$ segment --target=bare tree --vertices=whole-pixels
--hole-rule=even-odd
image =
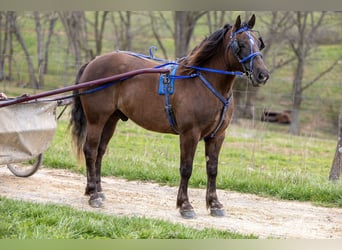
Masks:
[[[44,64],[44,71],[43,69],[44,74],[46,74],[48,70],[49,54],[49,50],[52,37],[52,36],[54,33],[54,28],[56,23],[58,19],[58,17],[57,13],[53,12],[51,13],[49,13],[47,17],[49,25],[47,38],[45,43],[44,58],[45,63]]]
[[[315,77],[305,85],[303,85],[304,71],[307,56],[308,56],[310,51],[315,47],[314,41],[320,27],[327,12],[318,13],[305,11],[297,11],[293,13],[293,24],[295,28],[295,35],[289,37],[288,42],[289,40],[290,47],[294,53],[295,57],[295,69],[293,83],[292,93],[293,99],[291,117],[290,134],[298,135],[300,131],[300,124],[299,120],[300,116],[300,109],[302,101],[304,91],[311,86],[318,80],[333,69],[337,63],[338,59],[337,61],[333,62],[331,66],[321,72],[318,73],[316,77]]]
[[[189,51],[189,45],[198,19],[207,13],[207,11],[176,11],[172,13],[173,15],[173,25],[170,25],[168,19],[164,16],[163,12],[157,12],[159,13],[151,12],[149,13],[153,34],[156,40],[164,55],[164,57],[168,58],[167,52],[166,50],[159,31],[158,31],[161,27],[163,30],[167,30],[171,33],[174,40],[175,50],[175,57],[179,58],[183,57],[187,55]]]
[[[12,32],[21,46],[24,52],[26,59],[28,67],[29,78],[29,82],[32,87],[37,89],[39,88],[39,84],[37,79],[36,79],[34,67],[31,57],[28,50],[24,39],[20,31],[19,26],[17,22],[17,16],[16,12],[12,11],[10,11],[8,16],[9,20],[10,28],[10,32]]]
[[[342,107],[341,105],[339,116],[339,120],[338,125],[339,123],[338,139],[334,157],[332,165],[329,176],[329,180],[334,181],[335,181],[339,180],[342,170]]]
[[[175,11],[174,16],[175,30],[174,34],[175,48],[175,56],[176,58],[180,58],[186,56],[189,51],[189,46],[191,37],[192,37],[195,26],[199,18],[206,14],[208,12],[206,11]]]
[[[105,26],[109,12],[110,11],[96,11],[92,14],[94,14],[94,22],[93,22],[89,19],[87,19],[87,23],[90,23],[92,27],[94,32],[95,50],[91,49],[92,50],[91,54],[94,56],[95,55],[99,55],[102,53],[103,35],[104,37]]]
[[[49,47],[54,30],[54,27],[57,20],[57,16],[53,13],[50,13],[42,14],[37,11],[33,11],[33,15],[35,23],[35,29],[37,37],[37,47],[38,69],[38,73],[39,87],[42,88],[44,87],[44,76],[47,72],[48,64],[48,55]],[[44,26],[44,24],[47,20],[48,26],[47,30],[48,32],[47,38],[46,38],[45,33],[46,33],[46,29]],[[46,41],[44,44],[45,37]]]
[[[130,50],[132,49],[132,39],[131,22],[131,18],[132,14],[131,11],[121,11],[117,12],[112,12],[111,15],[111,21],[114,31],[114,36],[115,40],[114,47],[115,49]]]
[[[38,11],[34,11],[33,16],[34,16],[35,24],[35,29],[37,36],[37,45],[38,65],[38,78],[39,86],[42,87],[44,86],[44,73],[45,63],[44,48],[43,44],[44,36],[41,23],[41,19],[40,15]]]
[[[7,50],[9,38],[9,24],[7,16],[7,12],[3,11],[0,11],[0,81],[4,80],[6,78],[4,66],[5,66],[5,61],[7,53]]]
[[[227,23],[232,23],[233,21],[230,17],[230,19],[228,22],[226,19],[227,13],[231,13],[230,12],[224,11],[208,11],[206,14],[209,31],[210,34],[214,32],[216,30],[222,27]],[[227,15],[230,16],[232,15]]]
[[[164,15],[163,12],[159,11],[157,14],[153,12],[149,12],[150,21],[152,29],[153,34],[156,40],[157,40],[158,46],[161,50],[163,54],[164,58],[168,59],[168,54],[166,49],[162,40],[163,40],[159,32],[157,31],[160,30],[162,28],[168,30],[172,35],[174,38],[174,32],[172,28],[167,20]]]
[[[86,20],[84,11],[63,11],[58,13],[61,21],[63,25],[69,41],[69,45],[74,55],[75,61],[75,67],[78,69],[84,62],[89,60],[93,58],[94,56],[91,49],[89,49],[88,42],[88,34],[86,24]],[[82,52],[84,52],[83,57]]]

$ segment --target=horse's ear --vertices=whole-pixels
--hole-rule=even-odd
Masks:
[[[241,19],[240,14],[237,18],[234,26],[235,30],[238,30],[241,26]]]
[[[247,24],[250,29],[252,29],[254,27],[256,19],[255,14],[253,14],[249,20]]]

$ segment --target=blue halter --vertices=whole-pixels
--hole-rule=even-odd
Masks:
[[[240,57],[237,52],[233,50],[233,51],[239,62],[242,66],[246,74],[249,78],[252,76],[254,58],[258,56],[262,57],[262,53],[259,51],[254,52],[253,47],[256,43],[256,42],[252,35],[251,36],[250,28],[246,25],[245,25],[230,35],[230,43],[228,44],[228,48],[232,48],[233,43],[237,43],[236,36],[236,35],[243,32],[247,32],[247,33],[249,40],[250,50],[250,54],[244,57],[245,58],[240,58]],[[249,65],[249,69],[246,68],[245,63],[247,62],[250,61]]]

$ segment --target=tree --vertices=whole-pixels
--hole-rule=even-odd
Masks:
[[[189,46],[191,37],[192,37],[195,26],[199,18],[203,16],[203,15],[207,13],[207,11],[175,11],[174,14],[174,22],[175,30],[174,34],[175,48],[175,58],[179,58],[183,57],[187,55],[189,51]]]
[[[25,55],[28,67],[29,79],[29,84],[34,88],[38,89],[39,87],[39,83],[35,75],[35,72],[33,63],[24,39],[20,31],[19,27],[17,23],[17,17],[16,12],[12,11],[9,11],[8,14],[10,28],[10,32],[13,33],[23,50]]]
[[[329,176],[329,180],[334,181],[338,181],[342,171],[342,107],[341,105],[339,116],[339,120],[338,125],[339,123],[338,139],[334,157],[332,165]]]
[[[44,74],[46,74],[48,70],[49,54],[49,49],[52,37],[52,36],[54,33],[54,28],[56,23],[58,19],[58,17],[57,13],[53,12],[47,15],[47,17],[49,25],[47,38],[45,43],[45,47],[44,51],[45,57],[44,62],[45,60],[44,67],[44,71],[43,69]]]
[[[173,27],[169,22],[164,16],[163,12],[159,12],[157,14],[151,11],[149,15],[153,33],[157,41],[158,45],[161,49],[165,57],[168,58],[167,53],[164,45],[162,41],[160,33],[158,31],[160,27],[167,30],[171,33],[174,40],[175,54],[175,58],[181,58],[185,56],[189,53],[189,45],[198,19],[207,13],[207,11],[174,11],[173,14]]]
[[[132,48],[132,41],[131,22],[131,18],[132,14],[131,11],[120,11],[116,13],[118,14],[112,12],[111,15],[111,22],[113,26],[114,30],[115,43],[114,48],[116,49],[127,50],[131,50]],[[116,20],[119,19],[119,21]]]
[[[108,11],[95,11],[94,14],[94,22],[92,22],[88,19],[87,18],[87,23],[90,23],[92,26],[94,31],[95,51],[92,49],[91,55],[93,56],[96,55],[100,55],[102,52],[103,35],[104,35],[106,21],[107,19]]]
[[[5,71],[5,60],[8,55],[9,34],[10,34],[9,29],[9,23],[8,16],[8,12],[2,11],[0,13],[0,81],[4,80],[6,78]]]
[[[89,48],[88,43],[86,20],[84,11],[62,11],[57,13],[58,14],[63,25],[69,42],[69,46],[71,49],[75,59],[75,68],[77,69],[86,61],[91,60],[94,56]],[[82,52],[84,52],[84,56],[82,56]]]
[[[312,80],[304,86],[303,84],[305,61],[310,52],[314,47],[315,36],[316,36],[326,14],[326,12],[318,13],[318,16],[315,16],[317,13],[305,11],[296,11],[293,15],[293,24],[297,33],[294,36],[290,36],[288,40],[291,48],[294,53],[295,57],[295,70],[294,74],[293,83],[292,93],[293,99],[291,117],[290,134],[298,135],[300,131],[299,121],[300,115],[300,109],[304,90],[305,90],[311,86],[325,74],[331,71],[334,67],[339,59],[335,62],[327,69],[321,72]]]
[[[231,23],[235,20],[232,20],[232,19],[228,21],[225,19],[228,12],[226,11],[208,11],[206,14],[209,31],[210,34],[217,30],[217,29],[221,28],[227,23]]]
[[[173,34],[173,30],[171,26],[169,24],[163,13],[164,12],[159,11],[157,15],[153,12],[149,12],[150,21],[152,29],[153,34],[156,40],[157,40],[158,46],[161,50],[165,59],[169,58],[168,57],[168,54],[163,42],[161,41],[163,40],[160,35],[158,31],[159,30],[162,28],[167,30],[172,34]]]
[[[44,76],[47,72],[48,66],[48,57],[49,47],[54,30],[54,27],[57,20],[57,16],[53,13],[48,13],[45,15],[40,14],[38,11],[34,11],[33,14],[34,19],[35,23],[35,29],[37,37],[37,42],[38,74],[38,78],[39,88],[43,88],[44,86]],[[48,25],[48,34],[46,40],[44,44],[46,29],[43,24],[47,21]]]

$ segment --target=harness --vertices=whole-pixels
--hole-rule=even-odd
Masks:
[[[169,67],[171,73],[167,74],[161,75],[159,83],[159,94],[165,95],[165,110],[170,125],[174,132],[178,134],[179,132],[177,124],[170,99],[170,95],[172,95],[174,91],[174,81],[178,79],[186,79],[198,77],[207,89],[217,98],[222,102],[223,106],[220,115],[219,121],[215,128],[209,135],[204,138],[205,142],[215,137],[216,134],[224,123],[226,117],[226,113],[233,98],[232,93],[227,99],[219,93],[205,77],[201,72],[203,71],[208,72],[229,75],[242,76],[246,74],[248,78],[252,78],[253,64],[254,58],[257,56],[262,56],[262,52],[253,52],[253,46],[255,42],[250,32],[250,29],[246,24],[238,30],[231,34],[230,41],[226,49],[232,48],[234,53],[245,72],[245,73],[237,71],[229,71],[193,66],[186,66],[186,67],[197,70],[192,75],[176,75],[177,67],[182,64],[177,62],[164,60],[165,59],[156,58],[152,51],[157,49],[153,45],[149,50],[149,56],[147,55],[137,53],[129,52],[128,53],[134,56],[147,59],[150,59],[165,63],[154,67],[157,68]],[[243,58],[240,58],[239,53],[239,46],[235,35],[246,31],[250,42],[250,49],[251,53]],[[250,61],[249,68],[246,68],[245,63]],[[262,45],[263,47],[264,45],[261,39]]]
[[[225,115],[232,100],[233,96],[232,94],[227,98],[221,95],[211,84],[201,73],[199,69],[193,74],[186,76],[177,76],[176,71],[178,67],[178,63],[171,62],[166,64],[156,66],[156,68],[166,67],[165,66],[173,65],[171,72],[171,74],[167,74],[161,75],[159,83],[159,94],[165,95],[165,109],[169,123],[174,132],[178,134],[179,133],[177,125],[172,106],[170,102],[170,95],[173,94],[174,88],[174,80],[179,79],[187,79],[192,78],[199,77],[202,82],[207,89],[213,94],[223,103],[223,107],[220,114],[220,119],[215,129],[209,135],[204,138],[205,141],[209,140],[215,137],[216,134],[221,127],[225,119]],[[237,75],[242,75],[241,72],[233,72]],[[203,71],[208,69],[202,68]]]
[[[232,47],[234,54],[243,68],[246,73],[247,77],[250,79],[252,76],[254,57],[258,56],[262,57],[262,53],[260,51],[256,52],[253,51],[253,45],[255,45],[255,41],[250,32],[250,28],[246,25],[245,25],[230,35],[230,42],[227,47],[228,49]],[[243,32],[246,32],[248,36],[250,44],[250,54],[244,57],[245,58],[240,58],[239,53],[240,50],[238,42],[236,39],[236,35]],[[259,41],[261,42],[261,50],[265,47],[264,43],[261,37],[259,37]],[[250,61],[249,65],[249,69],[245,67],[245,63],[247,62]]]
[[[245,73],[238,71],[229,71],[193,66],[184,66],[196,70],[195,73],[188,75],[176,75],[177,68],[181,63],[174,61],[168,61],[164,59],[156,58],[153,53],[153,50],[157,50],[155,46],[150,47],[148,55],[126,51],[124,52],[126,53],[139,58],[143,58],[163,62],[163,64],[155,66],[154,68],[163,68],[165,67],[170,68],[170,73],[163,74],[160,76],[158,92],[161,95],[165,95],[165,110],[170,125],[174,132],[178,134],[179,132],[177,124],[170,99],[170,95],[174,94],[174,81],[178,79],[188,79],[198,77],[204,85],[223,105],[220,115],[219,121],[214,130],[203,139],[207,141],[215,137],[215,136],[225,121],[226,113],[233,98],[232,93],[227,99],[219,93],[205,77],[201,72],[208,72],[229,75],[234,75],[240,77],[247,75],[250,79],[253,68],[253,61],[256,56],[262,56],[261,52],[254,52],[253,49],[254,40],[250,33],[250,29],[246,24],[238,30],[231,34],[231,40],[226,49],[232,48],[235,55],[240,63],[241,63]],[[236,39],[236,34],[240,33],[247,31],[250,42],[250,49],[251,53],[244,58],[240,58],[238,41]],[[83,94],[89,94],[106,88],[116,83],[128,79],[126,78],[118,81],[110,82],[101,86],[82,93]],[[249,70],[245,65],[246,61],[250,61]],[[262,39],[261,41],[263,46]]]

